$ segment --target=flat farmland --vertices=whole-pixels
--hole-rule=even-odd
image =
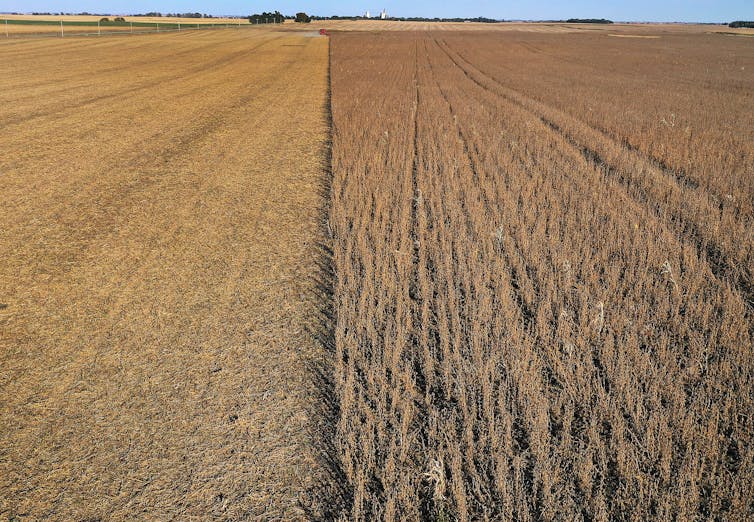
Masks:
[[[124,22],[120,23],[113,22],[115,15],[106,17],[93,15],[0,15],[0,35],[7,38],[49,36],[61,36],[61,21],[65,36],[97,34],[99,30],[104,35],[111,33],[125,33],[156,32],[161,27],[162,31],[183,29],[184,30],[201,28],[206,29],[214,26],[221,27],[249,27],[248,19],[228,18],[191,18],[167,17],[124,16]],[[103,18],[110,19],[98,28],[98,22]]]
[[[11,20],[55,22],[63,21],[66,22],[91,22],[95,23],[104,16],[94,15],[51,15],[2,14],[2,20],[6,19]],[[238,18],[227,18],[223,17],[209,18],[190,18],[166,16],[159,17],[145,16],[137,16],[121,15],[128,21],[135,21],[175,23],[179,22],[184,23],[204,24],[227,23],[231,23],[238,22]],[[105,16],[112,19],[118,14]]]
[[[747,520],[754,517],[754,430],[753,285],[754,119],[750,110],[754,88],[754,58],[750,39],[695,31],[606,28],[567,34],[439,31],[335,34],[331,46],[333,187],[329,218],[335,275],[332,434],[333,475],[342,478],[331,491],[332,511],[353,520]]]
[[[595,24],[580,24],[560,22],[504,22],[496,23],[408,21],[369,19],[342,20],[315,20],[310,24],[314,27],[322,27],[341,32],[389,32],[400,31],[461,32],[465,34],[481,32],[488,33],[508,32],[521,33],[571,33],[594,34],[617,34],[622,36],[641,35],[650,35],[653,39],[663,35],[691,34],[695,35],[719,33],[733,35],[754,36],[754,28],[731,28],[726,25],[715,25],[635,23]],[[301,30],[301,24],[286,23],[284,28],[292,30]]]
[[[223,520],[301,518],[300,497],[317,476],[308,441],[309,387],[302,361],[317,349],[306,330],[314,300],[312,257],[316,251],[328,128],[326,113],[328,45],[325,38],[231,30],[127,38],[11,40],[0,45],[4,72],[0,81],[0,393],[0,516],[14,520]]]
[[[752,38],[724,27],[634,24],[467,24],[360,20],[114,38],[12,39],[0,40],[0,203],[0,516],[13,520],[209,520],[754,520],[754,142]],[[332,39],[317,36],[320,27],[332,30]]]

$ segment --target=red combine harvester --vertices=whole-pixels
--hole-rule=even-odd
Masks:
[[[319,34],[323,36],[329,36],[329,34],[327,30],[323,28],[319,30]]]

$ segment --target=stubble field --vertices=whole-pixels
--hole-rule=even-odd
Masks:
[[[326,140],[327,41],[296,36],[230,30],[127,38],[12,41],[0,46],[5,72],[0,79],[0,222],[0,520],[176,520],[301,518],[300,497],[317,473],[306,440],[308,388],[300,358],[316,348],[305,331],[313,294],[310,260],[315,251]]]
[[[125,23],[114,23],[115,15],[111,16],[83,15],[0,15],[0,38],[38,37],[42,36],[61,37],[61,21],[63,28],[63,35],[68,37],[100,34],[104,36],[116,34],[124,35],[132,32],[136,34],[151,32],[219,28],[247,28],[251,27],[247,19],[229,18],[191,18],[169,17],[123,16]],[[102,23],[98,28],[98,22],[103,18],[108,18],[110,22]]]

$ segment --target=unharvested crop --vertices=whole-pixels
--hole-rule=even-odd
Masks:
[[[331,50],[334,179],[330,217],[335,278],[334,376],[337,405],[331,456],[333,471],[345,486],[332,491],[343,515],[356,520],[636,520],[751,519],[754,494],[752,317],[751,112],[743,109],[754,84],[747,42],[717,35],[628,40],[599,36],[441,33],[336,34]],[[731,74],[707,73],[711,62]]]

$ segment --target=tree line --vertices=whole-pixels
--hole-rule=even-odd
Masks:
[[[300,23],[308,23],[315,17],[312,17],[303,12],[299,12],[294,16],[280,14],[279,10],[274,12],[264,12],[260,14],[253,14],[248,17],[249,22],[253,24],[264,23],[282,23],[287,19],[293,20]]]

